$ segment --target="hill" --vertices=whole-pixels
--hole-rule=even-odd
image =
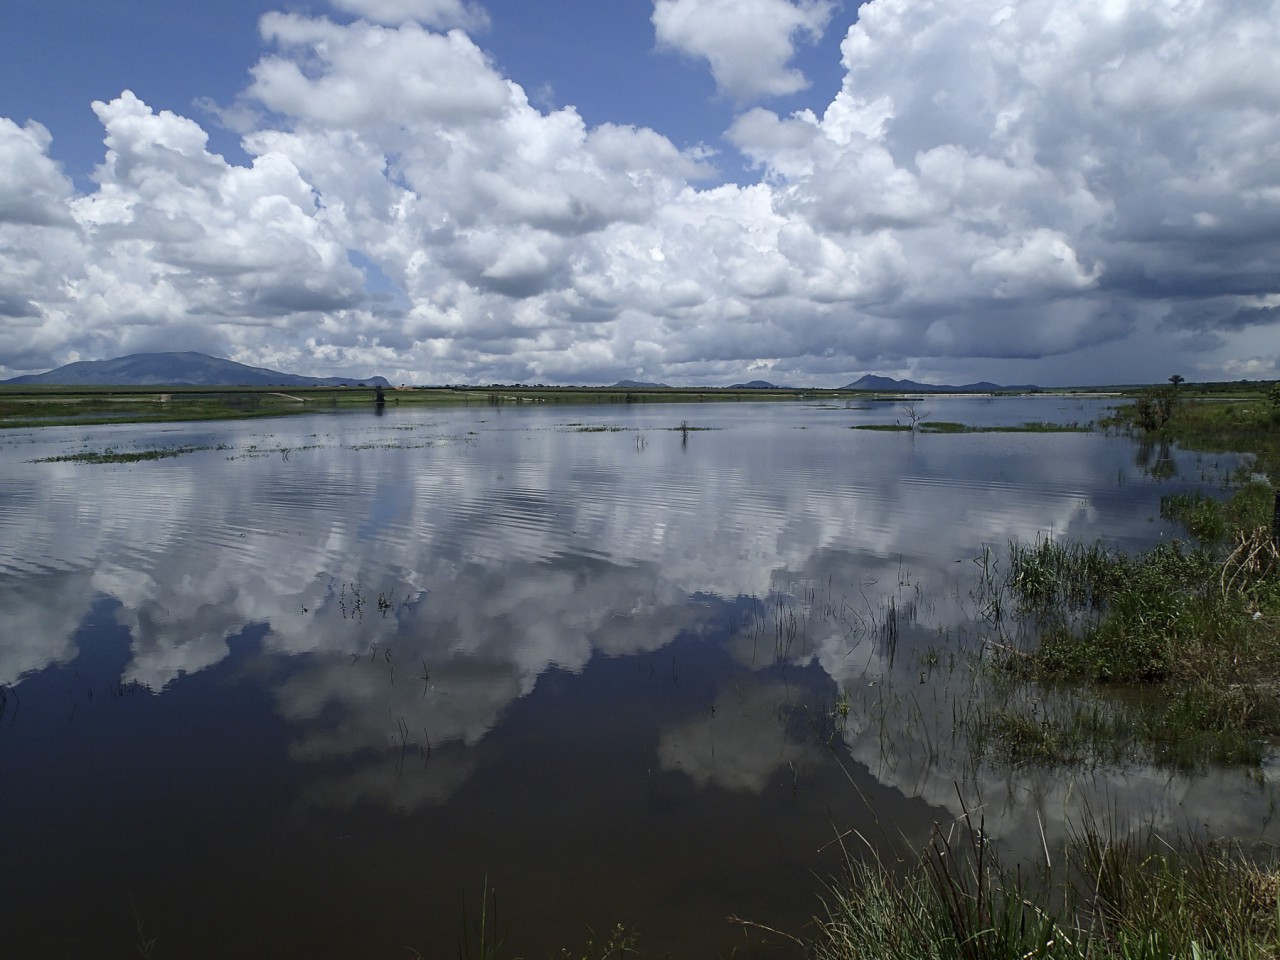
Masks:
[[[770,382],[762,380],[753,380],[748,382],[732,384],[728,389],[780,389],[778,386]]]
[[[379,386],[392,386],[385,378],[313,377],[285,373],[267,368],[249,366],[225,359],[194,352],[167,352],[134,354],[101,361],[78,361],[41,374],[21,376],[0,382],[11,385],[109,386]]]
[[[1005,386],[985,381],[960,385],[939,385],[923,383],[911,380],[899,380],[887,377],[872,375],[866,375],[839,389],[848,390],[869,390],[885,392],[924,393],[989,393],[1005,391],[1014,392],[1038,392],[1040,388],[1034,385],[1019,385]]]
[[[613,385],[613,388],[620,389],[653,389],[668,388],[667,384],[663,383],[647,382],[631,380],[620,380]]]

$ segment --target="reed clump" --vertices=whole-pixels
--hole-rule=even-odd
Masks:
[[[1114,830],[1091,825],[1072,834],[1054,861],[1047,850],[1039,863],[1006,868],[982,827],[967,815],[949,828],[938,827],[915,863],[889,864],[875,854],[849,861],[845,878],[831,885],[808,954],[816,960],[849,960],[872,957],[888,960],[1156,960],[1179,958],[1216,958],[1250,960],[1280,956],[1280,871],[1273,854],[1189,837],[1171,843],[1158,835],[1120,837]]]

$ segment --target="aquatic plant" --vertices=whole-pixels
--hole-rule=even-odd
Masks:
[[[118,451],[109,447],[102,451],[84,451],[72,454],[66,454],[34,459],[31,463],[50,463],[67,462],[92,464],[123,463],[150,461],[172,458],[204,450],[224,450],[229,448],[225,443],[214,446],[205,445],[201,446],[193,445],[132,451]]]
[[[973,756],[980,761],[1042,764],[1116,763],[1134,759],[1190,771],[1208,763],[1257,764],[1266,756],[1265,739],[1280,736],[1280,631],[1280,552],[1268,526],[1246,527],[1260,516],[1270,488],[1246,487],[1226,503],[1195,496],[1166,501],[1166,513],[1178,516],[1205,539],[1197,545],[1175,540],[1135,556],[1088,544],[1044,538],[1010,545],[1007,571],[1001,577],[989,552],[984,553],[980,583],[974,594],[995,634],[987,639],[988,664],[1011,679],[1009,685],[994,684],[961,717]]]

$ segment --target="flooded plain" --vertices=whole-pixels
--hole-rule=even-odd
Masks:
[[[1135,551],[1179,534],[1158,516],[1161,495],[1216,486],[1234,464],[1096,432],[924,434],[849,429],[904,418],[900,404],[730,403],[412,408],[241,422],[51,428],[0,433],[0,925],[7,955],[25,957],[426,957],[474,955],[481,916],[508,956],[547,957],[625,925],[645,957],[794,956],[796,947],[756,924],[801,936],[852,839],[906,849],[972,804],[1016,855],[1060,835],[1083,803],[1133,822],[1251,837],[1274,836],[1271,768],[1178,774],[1132,762],[1045,770],[977,760],[958,720],[981,690],[979,655],[990,626],[981,582],[1014,539],[1071,538]],[[1033,397],[918,401],[931,418],[975,425],[1093,422],[1108,408],[1103,400]]]

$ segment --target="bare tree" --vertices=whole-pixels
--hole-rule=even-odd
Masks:
[[[903,412],[909,420],[911,430],[915,431],[919,422],[930,415],[930,411],[918,409],[914,404],[907,404],[902,407]]]

